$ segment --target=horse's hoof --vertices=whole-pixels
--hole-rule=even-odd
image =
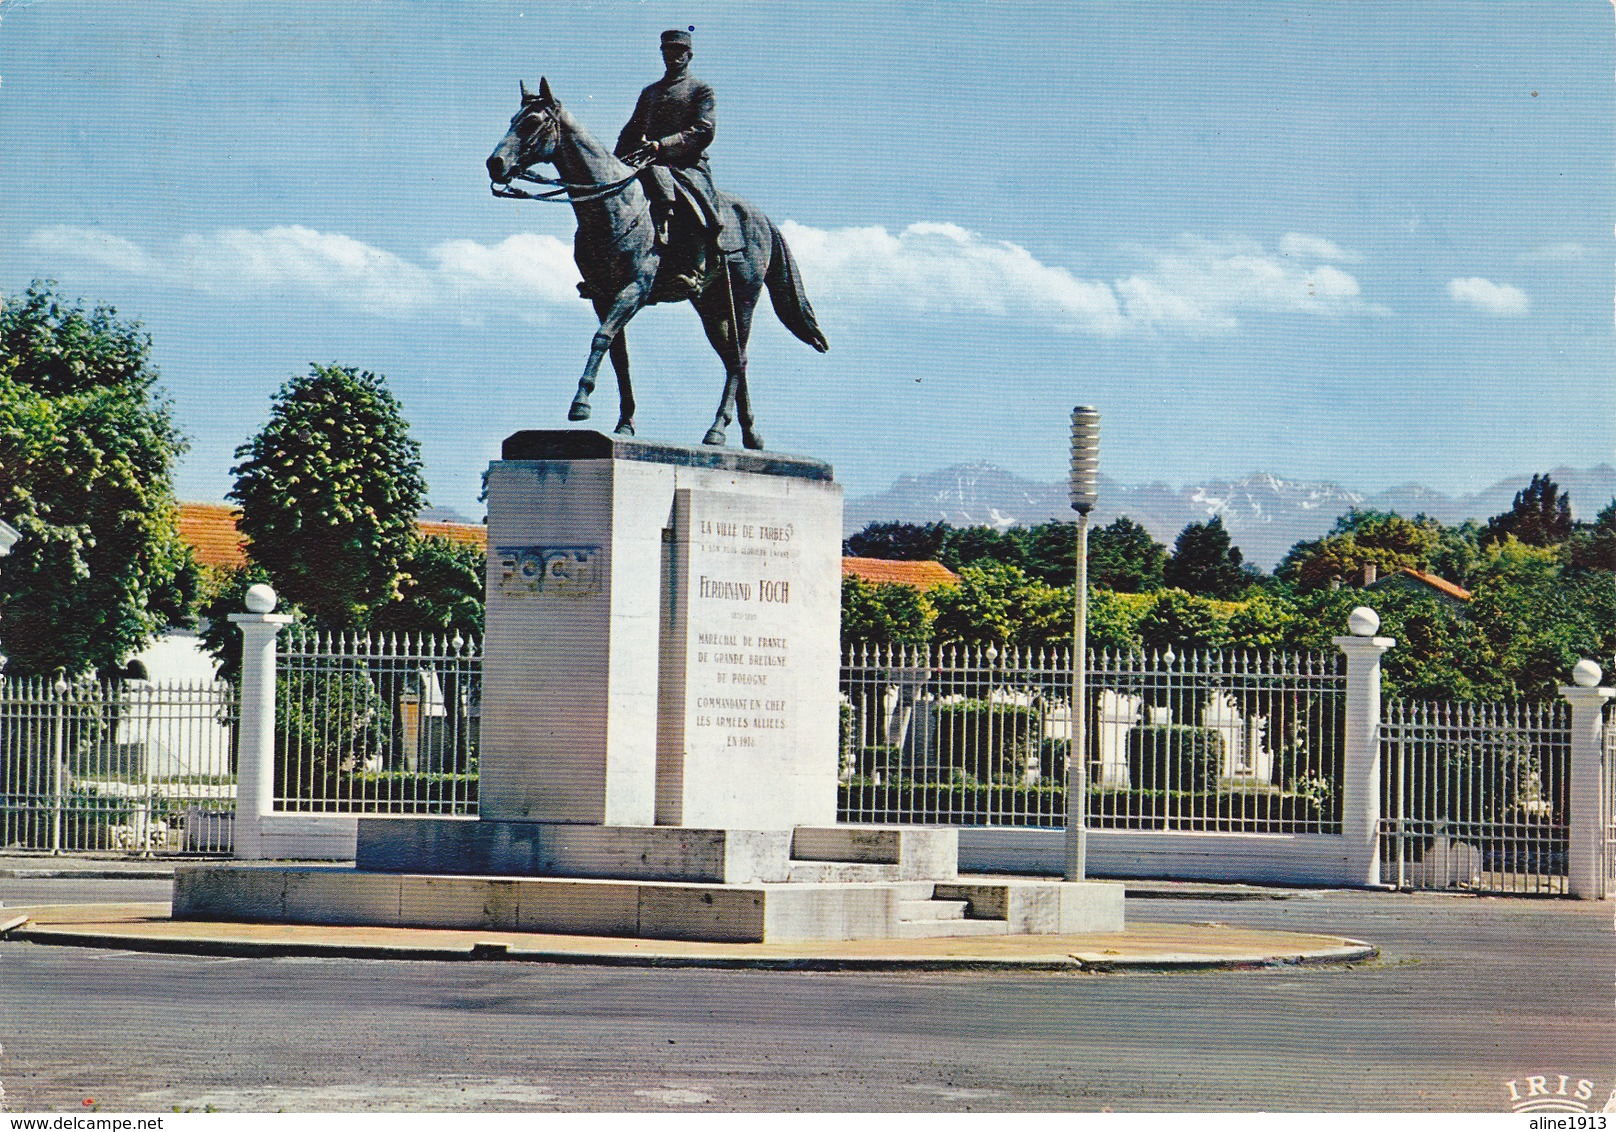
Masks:
[[[575,399],[569,408],[568,421],[583,421],[589,419],[591,415],[591,408],[587,400]]]
[[[755,432],[743,432],[743,445],[746,449],[759,451],[764,449],[764,444],[762,436]]]
[[[619,421],[614,430],[614,434],[618,435],[631,437],[635,435],[635,430],[631,420],[624,419]]]
[[[725,431],[715,426],[708,430],[703,439],[703,444],[710,446],[723,446],[725,442]]]

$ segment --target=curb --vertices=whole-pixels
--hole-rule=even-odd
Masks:
[[[472,943],[464,948],[303,942],[277,942],[221,939],[140,937],[22,926],[0,933],[7,939],[45,945],[238,958],[277,958],[281,957],[464,962],[517,962],[629,968],[879,972],[1006,971],[1111,974],[1257,970],[1296,966],[1345,965],[1377,957],[1380,949],[1362,941],[1344,940],[1347,945],[1310,955],[1205,957],[1201,956],[1159,956],[1134,960],[1070,954],[1063,960],[992,958],[798,956],[794,957],[633,955],[547,950],[513,949],[506,944]]]
[[[172,880],[174,876],[173,868],[97,869],[55,868],[0,868],[0,878],[11,879],[84,879],[107,880],[129,879],[150,880]]]
[[[1258,888],[1229,886],[1188,887],[1150,886],[1123,879],[1126,899],[1167,900],[1196,900],[1222,902],[1276,901],[1289,900],[1318,900],[1329,890],[1305,889]]]

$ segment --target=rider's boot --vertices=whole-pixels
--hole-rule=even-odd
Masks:
[[[671,227],[673,208],[669,202],[653,199],[650,203],[653,223],[655,248],[660,252],[666,251],[671,243]]]

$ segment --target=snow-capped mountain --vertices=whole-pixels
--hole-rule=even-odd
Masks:
[[[1471,495],[1455,498],[1413,482],[1372,494],[1353,491],[1335,483],[1288,480],[1260,471],[1234,480],[1210,480],[1177,488],[1160,483],[1138,486],[1123,485],[1102,475],[1095,521],[1102,526],[1125,514],[1169,547],[1185,525],[1219,516],[1248,561],[1267,570],[1296,542],[1325,535],[1340,515],[1355,507],[1394,511],[1411,517],[1422,512],[1451,525],[1469,518],[1481,521],[1510,508],[1515,494],[1531,480],[1529,474],[1507,478]],[[1065,483],[1027,480],[990,464],[978,462],[902,478],[883,493],[847,500],[843,532],[853,534],[871,521],[946,522],[957,526],[990,525],[999,528],[1072,518]],[[1616,467],[1602,464],[1590,469],[1554,468],[1549,474],[1570,497],[1575,517],[1590,518],[1616,497]]]

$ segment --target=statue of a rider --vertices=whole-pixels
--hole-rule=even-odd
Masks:
[[[715,248],[721,247],[722,220],[705,151],[714,138],[715,95],[710,86],[689,73],[693,39],[689,31],[674,29],[660,35],[665,75],[642,90],[632,116],[621,132],[613,153],[630,164],[642,166],[638,177],[648,196],[656,233],[656,244],[684,286],[698,288],[709,242]],[[678,233],[681,198],[690,201],[685,213],[693,218],[693,236],[685,249]]]

